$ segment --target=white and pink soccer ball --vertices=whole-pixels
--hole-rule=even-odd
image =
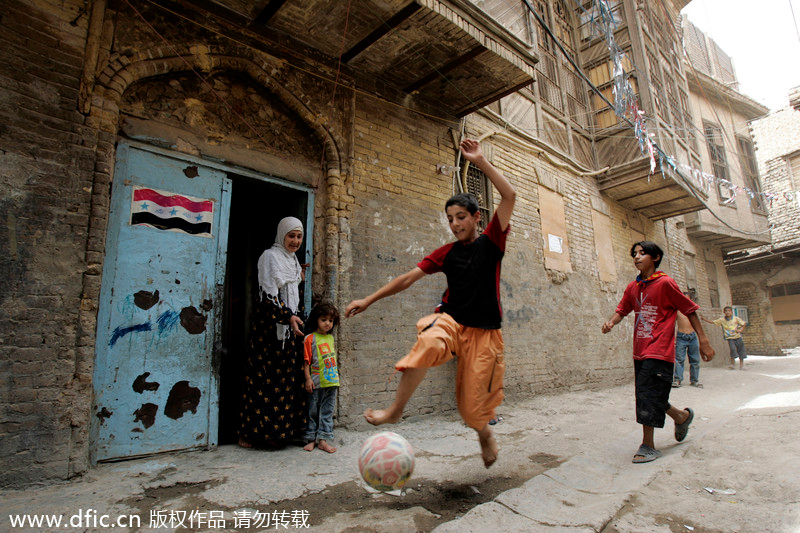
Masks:
[[[409,479],[414,469],[415,461],[413,449],[406,439],[396,433],[388,431],[382,431],[371,436],[365,441],[361,448],[358,461],[358,465],[360,473],[365,482],[378,491],[384,492],[402,488]]]

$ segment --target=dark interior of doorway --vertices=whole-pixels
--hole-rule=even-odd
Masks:
[[[222,349],[220,353],[220,395],[218,444],[223,445],[237,442],[239,408],[244,380],[243,372],[248,340],[250,312],[258,288],[257,273],[257,263],[261,254],[274,243],[278,221],[287,216],[294,216],[305,222],[307,218],[308,194],[303,191],[248,177],[228,174],[232,181],[232,194],[230,214],[222,332]],[[301,263],[305,263],[305,243],[297,255]]]

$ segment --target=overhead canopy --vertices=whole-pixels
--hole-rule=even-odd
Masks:
[[[182,4],[194,7],[194,13],[181,13],[188,17],[210,16],[297,54],[340,69],[363,89],[391,100],[410,100],[418,105],[437,109],[442,115],[460,117],[487,105],[533,82],[536,57],[533,51],[483,12],[465,0],[366,0],[344,1],[316,0],[185,0]],[[173,0],[154,0],[158,4],[174,4]]]
[[[659,220],[693,212],[707,208],[702,200],[706,194],[679,178],[663,175],[659,170],[650,175],[650,161],[646,157],[633,162],[613,167],[608,173],[598,178],[599,189],[621,205],[654,220]]]

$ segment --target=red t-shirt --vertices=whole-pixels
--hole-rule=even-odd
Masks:
[[[642,287],[635,281],[628,285],[615,312],[624,317],[634,310],[635,318],[633,341],[633,357],[637,360],[649,358],[659,359],[675,363],[675,331],[674,327],[677,310],[687,316],[697,311],[699,306],[683,295],[676,282],[666,274],[648,282]]]
[[[506,238],[511,225],[502,231],[496,212],[484,232],[472,243],[453,242],[439,248],[419,262],[417,266],[427,274],[444,272],[447,278],[447,289],[443,297],[439,310],[450,315],[461,325],[486,329],[501,329],[502,311],[500,301],[500,285],[501,263],[505,250]]]

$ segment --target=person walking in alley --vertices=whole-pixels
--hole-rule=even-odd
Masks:
[[[739,362],[739,369],[744,371],[744,361],[747,357],[743,340],[741,335],[745,328],[746,324],[742,319],[733,315],[732,307],[726,305],[723,310],[724,316],[712,321],[704,318],[703,320],[714,325],[721,326],[725,340],[728,342],[730,353],[730,364],[729,369],[735,369],[735,364],[738,356]]]
[[[393,403],[385,410],[366,409],[364,416],[373,425],[398,422],[407,403],[431,366],[438,366],[457,356],[456,397],[459,411],[466,424],[477,431],[484,467],[489,468],[497,459],[498,447],[489,423],[503,399],[504,347],[501,331],[502,312],[499,292],[501,265],[516,194],[508,180],[484,156],[478,141],[465,139],[460,145],[463,156],[485,173],[502,197],[493,216],[483,233],[479,232],[480,212],[476,198],[470,194],[456,194],[445,203],[445,211],[451,231],[457,240],[437,249],[418,263],[416,267],[394,279],[364,299],[354,300],[347,306],[345,316],[352,317],[364,311],[376,301],[403,291],[426,275],[444,271],[447,278],[447,288],[437,312],[417,321],[418,339],[410,352],[394,365],[402,374]]]
[[[667,414],[675,421],[674,436],[679,443],[685,439],[694,416],[692,408],[678,409],[668,403],[675,359],[675,321],[678,310],[686,316],[697,335],[701,355],[704,361],[709,361],[715,356],[696,312],[700,308],[681,292],[676,282],[663,272],[656,270],[663,257],[663,252],[657,244],[649,241],[633,243],[630,253],[639,275],[627,287],[613,315],[601,328],[604,335],[632,311],[636,312],[633,337],[633,350],[637,423],[642,425],[643,436],[642,443],[632,459],[634,463],[650,462],[661,456],[661,452],[655,448],[654,429],[663,427]]]
[[[675,360],[673,382],[672,386],[676,388],[681,386],[684,375],[684,363],[688,355],[690,370],[690,385],[696,387],[701,388],[704,386],[699,382],[700,364],[700,359],[699,344],[696,333],[692,327],[688,318],[682,312],[677,312],[676,322],[677,328],[675,346]]]

